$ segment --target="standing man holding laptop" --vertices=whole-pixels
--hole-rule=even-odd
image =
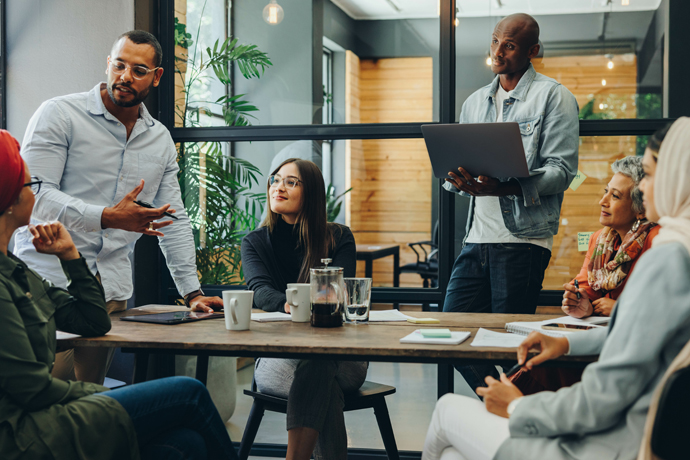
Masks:
[[[577,172],[579,136],[578,107],[575,97],[557,81],[537,73],[530,62],[539,52],[539,26],[534,18],[526,14],[515,14],[506,17],[495,26],[491,41],[491,67],[496,76],[492,83],[472,94],[463,105],[459,123],[518,122],[530,176],[526,178],[496,178],[481,176],[474,178],[460,166],[456,172],[449,172],[450,177],[444,185],[446,190],[470,197],[470,206],[463,248],[454,265],[446,294],[443,312],[534,313],[546,268],[550,259],[553,237],[558,231],[563,195]],[[484,385],[484,378],[489,375],[499,378],[494,366],[457,366],[473,390]]]

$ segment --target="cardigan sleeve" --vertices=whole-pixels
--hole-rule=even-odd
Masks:
[[[262,249],[258,233],[250,233],[244,239],[241,246],[242,263],[243,273],[249,289],[254,291],[254,307],[270,312],[275,311],[284,312],[284,305],[286,301],[286,297],[284,292],[280,292],[276,287],[266,262],[261,256]]]

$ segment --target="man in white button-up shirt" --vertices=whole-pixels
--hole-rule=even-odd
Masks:
[[[130,31],[117,38],[107,62],[107,83],[99,83],[91,91],[54,98],[43,103],[31,119],[23,140],[22,155],[32,172],[44,182],[37,199],[32,218],[37,221],[60,220],[69,230],[77,247],[93,272],[100,276],[110,312],[124,310],[133,292],[131,257],[136,240],[143,234],[159,237],[160,245],[177,288],[188,305],[198,310],[212,311],[212,307],[223,308],[219,297],[205,297],[201,291],[196,269],[194,241],[189,219],[185,212],[177,179],[176,149],[168,130],[150,115],[142,102],[152,88],[158,86],[162,75],[160,45],[153,35],[142,31]],[[74,368],[72,373],[71,352],[56,363],[54,375],[102,384],[112,351],[81,348],[74,352]],[[64,287],[68,281],[56,259],[35,252],[29,233],[20,232],[16,237],[15,253],[43,276]],[[153,203],[154,209],[143,208],[134,203],[136,199]],[[179,218],[173,222],[163,214],[167,211]]]

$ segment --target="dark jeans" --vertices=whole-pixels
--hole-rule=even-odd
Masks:
[[[476,244],[468,243],[462,250],[454,265],[448,285],[443,308],[444,312],[520,313],[531,314],[535,312],[544,276],[551,254],[550,250],[531,244],[521,243],[501,244]],[[485,386],[484,378],[489,375],[499,378],[494,365],[456,365],[456,369],[460,372],[473,390],[480,386]]]
[[[102,393],[118,401],[130,415],[136,432],[142,459],[147,460],[189,460],[224,459],[237,460],[237,456],[226,429],[204,385],[195,379],[184,377],[171,377],[137,384]]]

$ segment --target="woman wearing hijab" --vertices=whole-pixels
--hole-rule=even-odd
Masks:
[[[586,367],[581,382],[555,392],[546,391],[524,397],[503,373],[500,381],[487,376],[488,388],[477,389],[486,406],[475,399],[449,393],[438,401],[427,436],[422,458],[451,460],[526,459],[585,459],[602,458],[633,459],[637,456],[652,395],[671,363],[690,339],[690,190],[690,118],[681,118],[674,123],[661,146],[656,164],[651,152],[646,153],[643,162],[646,175],[641,184],[648,219],[659,223],[661,228],[652,248],[642,256],[615,308],[608,328],[599,328],[558,338],[532,332],[518,348],[518,361],[527,369],[563,355],[590,355],[599,353],[599,360]],[[536,348],[541,352],[527,361],[527,351]]]
[[[6,131],[0,130],[0,274],[0,458],[4,460],[26,459],[87,460],[116,459],[237,459],[224,425],[204,386],[200,382],[184,377],[176,377],[133,385],[112,391],[98,384],[59,380],[51,376],[56,346],[56,329],[89,337],[104,335],[111,327],[102,288],[77,250],[68,232],[59,222],[28,227],[38,252],[57,256],[69,281],[67,290],[60,289],[40,277],[7,249],[10,238],[16,230],[29,224],[35,193],[40,189],[41,181],[30,176],[28,168],[20,156],[18,142]]]

